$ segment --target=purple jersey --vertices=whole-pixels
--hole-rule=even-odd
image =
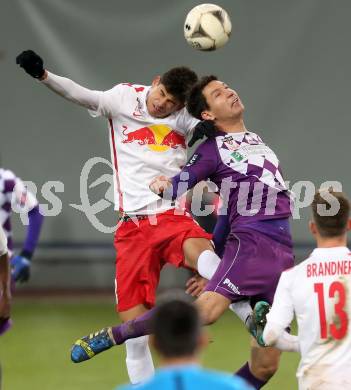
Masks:
[[[288,219],[291,215],[290,204],[290,195],[283,180],[277,155],[253,132],[237,133],[229,133],[218,132],[214,139],[210,139],[201,144],[180,174],[172,179],[174,198],[186,186],[182,181],[188,180],[188,189],[192,187],[199,181],[209,179],[217,186],[224,204],[220,212],[228,216],[219,218],[225,225],[229,222],[230,232],[215,227],[215,236],[225,235],[225,246],[215,240],[217,252],[221,255],[222,260],[216,272],[206,287],[207,291],[214,291],[224,296],[233,302],[248,296],[253,304],[259,300],[272,302],[276,286],[282,271],[293,266],[293,258],[292,245]]]
[[[188,181],[186,190],[191,188],[200,181],[210,179],[218,188],[224,203],[221,213],[227,213],[229,217],[229,222],[231,226],[256,222],[258,221],[287,218],[291,216],[290,203],[290,195],[285,185],[281,172],[278,158],[275,154],[262,140],[259,136],[252,132],[232,133],[217,132],[217,136],[213,139],[209,139],[199,146],[190,160],[180,173],[172,179],[173,189],[173,197],[180,196],[178,186],[185,189],[185,185],[180,182]]]

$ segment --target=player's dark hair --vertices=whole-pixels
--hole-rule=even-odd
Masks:
[[[192,304],[180,299],[174,299],[164,303],[157,307],[152,320],[152,324],[155,346],[162,356],[168,358],[192,356],[196,351],[201,330],[200,318],[196,308]]]
[[[188,112],[193,116],[198,119],[202,120],[201,113],[204,111],[209,109],[209,106],[203,93],[203,89],[212,81],[218,80],[217,76],[211,75],[203,76],[191,89],[188,95],[186,105]]]
[[[346,195],[342,192],[337,192],[330,188],[329,189],[321,190],[316,193],[313,200],[312,205],[313,218],[316,224],[319,234],[323,237],[336,237],[345,234],[349,218],[350,210],[350,203]],[[333,214],[332,209],[337,211]]]
[[[180,103],[184,104],[189,90],[198,80],[197,74],[188,67],[180,66],[182,67],[176,67],[169,70],[161,76],[160,82],[164,85],[168,93],[177,99]]]

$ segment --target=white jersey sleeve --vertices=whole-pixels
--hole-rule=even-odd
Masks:
[[[120,113],[119,109],[123,101],[123,84],[119,84],[109,90],[105,91],[89,90],[91,89],[86,88],[67,78],[56,75],[48,71],[48,75],[46,79],[41,82],[56,93],[68,100],[87,108],[92,116],[96,117],[101,115],[109,118],[116,116]]]
[[[109,118],[115,117],[119,115],[121,111],[121,107],[123,103],[124,99],[123,98],[126,88],[123,88],[123,84],[119,84],[109,90],[104,91],[99,94],[98,104],[96,109],[90,110],[88,111],[93,117],[102,116]]]
[[[5,234],[1,225],[0,226],[0,256],[2,256],[8,252],[7,243],[7,238]]]
[[[263,338],[266,344],[270,345],[274,344],[282,333],[291,323],[294,317],[294,308],[291,293],[291,284],[293,273],[293,269],[291,269],[282,273],[275,293],[272,307],[267,317],[267,323],[263,334]]]
[[[102,91],[91,90],[82,86],[67,78],[56,75],[48,71],[47,79],[40,81],[46,86],[53,91],[66,99],[74,103],[78,104],[91,110],[97,110],[99,106],[99,101]]]

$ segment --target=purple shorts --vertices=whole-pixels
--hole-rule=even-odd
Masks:
[[[247,227],[243,227],[231,232],[228,237],[221,263],[213,277],[208,284],[206,290],[216,292],[224,296],[233,302],[248,298],[253,306],[260,299],[266,301],[272,305],[275,292],[281,273],[294,265],[294,258],[290,236],[284,237],[278,240],[274,239],[267,235]]]

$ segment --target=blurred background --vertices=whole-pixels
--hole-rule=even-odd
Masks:
[[[346,193],[351,194],[351,184],[349,179],[350,113],[349,107],[351,55],[349,48],[351,1],[303,0],[288,1],[274,0],[222,0],[216,3],[226,9],[231,18],[233,27],[231,39],[223,49],[209,53],[196,51],[188,46],[183,37],[183,23],[188,10],[201,2],[189,0],[166,1],[148,0],[135,2],[115,0],[6,0],[1,3],[0,21],[3,32],[0,39],[1,105],[0,127],[1,131],[0,166],[12,170],[24,180],[36,184],[38,201],[50,210],[52,204],[42,192],[45,183],[57,180],[64,186],[53,191],[61,202],[62,212],[45,218],[39,246],[34,256],[31,279],[25,286],[18,288],[14,313],[17,326],[0,341],[0,356],[4,367],[5,389],[16,390],[25,382],[27,389],[94,389],[107,389],[125,379],[124,365],[106,358],[90,376],[90,383],[86,377],[89,369],[68,366],[68,351],[70,342],[89,331],[115,320],[113,301],[114,260],[113,227],[116,223],[108,181],[95,182],[103,175],[111,175],[111,168],[102,161],[90,170],[87,187],[91,206],[102,200],[102,210],[95,217],[106,228],[104,233],[95,228],[85,213],[81,211],[80,175],[85,164],[94,156],[109,160],[110,155],[106,120],[92,119],[85,110],[55,95],[23,72],[15,63],[15,58],[22,50],[32,49],[42,56],[46,67],[54,73],[68,77],[89,88],[99,90],[109,89],[120,82],[132,82],[149,85],[154,77],[177,65],[188,65],[200,74],[214,74],[238,91],[246,107],[246,124],[249,129],[260,134],[275,151],[280,159],[285,179],[290,182],[290,188],[299,181],[310,181],[317,188],[326,181],[339,181]],[[304,207],[292,224],[296,254],[298,261],[308,254],[314,244],[306,229],[310,210]],[[186,273],[167,269],[162,278],[161,287],[182,286],[187,277]],[[13,227],[16,246],[20,248],[25,232],[20,217],[13,215]],[[42,357],[39,347],[25,344],[28,339],[40,339],[47,346],[55,342],[58,349],[47,350]],[[284,388],[297,388],[294,381],[295,359],[286,372],[282,371],[282,384],[287,374],[292,382]],[[222,366],[217,358],[209,361],[223,369],[234,369],[237,365],[228,357]],[[101,371],[108,360],[111,365],[111,380],[105,383]],[[44,369],[51,374],[45,376],[41,364],[48,363],[57,354],[62,360],[62,366],[57,362]],[[220,333],[235,320],[226,316],[225,325],[215,328]],[[242,361],[240,350],[234,347],[230,355]],[[303,205],[307,194],[300,185],[299,193]],[[72,383],[60,370],[72,371]],[[214,219],[202,220],[210,230]],[[52,371],[55,365],[61,373],[60,380]],[[57,378],[51,383],[45,382],[44,377]],[[60,341],[67,343],[67,348],[62,352]],[[210,195],[205,202],[215,201]],[[267,389],[278,388],[272,383]],[[33,353],[40,361],[30,358]],[[72,333],[63,335],[63,329]],[[120,377],[114,377],[114,368]]]

